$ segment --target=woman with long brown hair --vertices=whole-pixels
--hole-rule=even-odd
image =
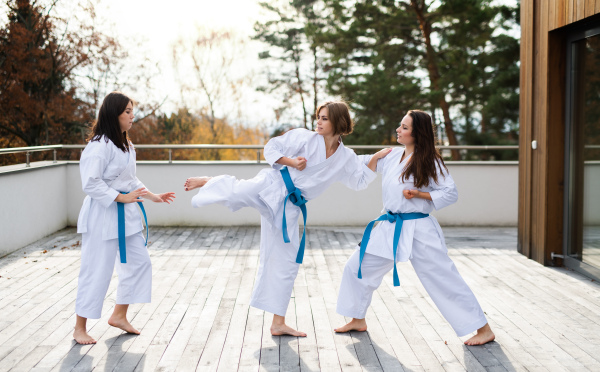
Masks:
[[[142,206],[143,198],[159,203],[171,203],[175,197],[173,192],[158,194],[151,193],[136,176],[136,156],[134,147],[127,134],[134,122],[133,100],[121,92],[111,92],[105,98],[99,111],[98,118],[92,127],[88,142],[81,156],[80,169],[83,190],[86,194],[78,219],[77,232],[82,234],[81,262],[76,303],[76,324],[73,336],[78,344],[93,344],[97,341],[87,333],[87,318],[97,319],[101,317],[103,302],[108,289],[117,259],[118,284],[115,308],[107,323],[129,333],[140,334],[129,322],[126,315],[130,303],[150,303],[152,271],[150,259],[142,233],[143,227],[136,203]]]
[[[428,213],[457,202],[458,195],[454,182],[435,146],[432,118],[421,110],[410,110],[402,120],[397,132],[397,142],[406,146],[394,149],[387,157],[378,160],[377,171],[382,174],[383,202],[386,213],[370,223],[366,229],[359,247],[346,263],[338,296],[337,313],[354,319],[335,332],[366,331],[367,327],[365,316],[372,298],[373,291],[379,287],[385,274],[393,270],[394,286],[400,286],[395,263],[410,260],[422,284],[442,314],[451,325],[460,338],[476,331],[476,335],[464,342],[468,345],[477,345],[492,341],[495,337],[477,300],[448,255],[442,231],[436,219]],[[373,228],[376,221],[381,222]],[[372,160],[367,156],[364,161]]]

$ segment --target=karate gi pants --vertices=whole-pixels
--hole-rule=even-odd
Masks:
[[[82,239],[81,262],[76,303],[76,314],[84,318],[97,319],[101,317],[102,307],[116,263],[118,282],[116,304],[150,303],[151,299],[152,275],[151,262],[142,231],[126,237],[126,257],[127,263],[120,263],[119,244],[117,239],[101,240],[102,228],[96,228],[87,233],[84,233]]]
[[[444,317],[450,324],[459,337],[467,335],[484,326],[487,320],[475,296],[457,270],[453,262],[447,254],[447,249],[441,244],[433,245],[426,245],[415,240],[413,244],[411,263],[417,275],[425,289]],[[393,269],[393,260],[371,254],[365,253],[362,264],[362,279],[358,279],[358,273],[360,253],[357,249],[346,263],[340,287],[336,311],[341,315],[359,319],[365,318],[367,310],[371,302],[373,293],[380,285],[385,274]]]
[[[298,246],[299,233],[298,228],[294,229],[290,237],[291,243],[284,243],[281,229],[274,227],[261,216],[261,237],[259,266],[250,303],[251,306],[280,316],[285,316],[289,303],[294,283],[299,270],[299,265],[296,261]]]

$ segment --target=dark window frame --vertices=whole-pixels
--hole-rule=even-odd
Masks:
[[[573,53],[575,49],[574,43],[585,39],[591,37],[600,35],[600,26],[598,21],[598,17],[590,17],[594,19],[584,21],[580,23],[567,33],[566,42],[566,56],[565,109],[565,149],[564,198],[563,235],[563,253],[564,257],[563,261],[565,266],[593,279],[600,280],[600,268],[589,264],[569,256],[569,247],[572,241],[571,236],[573,221],[572,207],[574,202],[572,170],[574,166],[574,160],[572,156],[573,138],[573,111],[575,84],[572,74],[574,57]]]

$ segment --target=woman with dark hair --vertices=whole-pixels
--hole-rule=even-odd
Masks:
[[[385,214],[368,224],[359,247],[346,263],[338,296],[337,313],[354,319],[335,332],[366,331],[367,327],[365,316],[371,302],[373,291],[379,287],[385,274],[393,269],[394,286],[400,286],[395,263],[410,260],[422,284],[442,314],[451,325],[459,337],[477,331],[476,335],[464,342],[468,345],[479,345],[494,340],[494,335],[477,300],[448,255],[442,231],[436,219],[428,213],[456,203],[458,195],[454,182],[435,146],[434,135],[431,117],[423,111],[411,110],[402,120],[397,132],[397,142],[406,146],[395,149],[386,157],[377,162],[377,171],[382,174],[383,201]],[[364,161],[371,161],[370,156],[365,156]],[[381,222],[373,228],[375,221]]]
[[[152,194],[136,176],[136,159],[135,150],[127,134],[133,123],[133,100],[119,92],[112,92],[105,97],[99,112],[97,121],[93,124],[87,145],[81,155],[80,168],[83,190],[86,194],[78,219],[78,233],[82,233],[81,263],[76,304],[77,319],[73,338],[80,344],[97,343],[87,332],[87,318],[97,319],[101,317],[102,306],[115,266],[115,259],[119,259],[117,270],[119,281],[115,308],[108,323],[129,333],[140,334],[125,317],[130,303],[150,303],[151,293],[151,263],[142,231],[143,227],[135,202],[142,208],[143,197],[158,203],[173,201],[174,193]]]
[[[304,129],[294,129],[269,141],[264,148],[265,159],[272,167],[261,171],[257,176],[248,180],[240,180],[228,175],[213,177],[194,177],[187,180],[184,186],[186,190],[201,188],[191,201],[194,208],[216,203],[223,204],[233,211],[246,207],[253,207],[261,213],[260,263],[250,303],[254,307],[274,314],[271,329],[272,335],[306,336],[306,334],[293,329],[285,324],[285,317],[294,283],[303,257],[305,235],[299,243],[298,219],[302,211],[306,225],[306,201],[316,198],[335,182],[340,182],[354,190],[362,190],[376,178],[375,168],[377,160],[389,154],[389,149],[383,150],[374,155],[368,165],[364,164],[353,151],[343,145],[342,136],[352,133],[353,125],[347,104],[343,102],[327,102],[316,109],[317,125],[315,132]]]

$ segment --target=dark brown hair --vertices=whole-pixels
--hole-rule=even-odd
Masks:
[[[129,139],[127,131],[121,132],[121,130],[118,117],[126,110],[127,106],[130,102],[135,106],[135,101],[124,94],[120,92],[115,91],[108,94],[104,100],[99,111],[97,120],[92,125],[87,141],[99,141],[103,135],[113,142],[116,146],[124,152],[129,152]]]
[[[348,104],[342,101],[338,102],[326,102],[318,107],[316,111],[316,117],[318,117],[320,111],[324,108],[328,108],[328,118],[332,123],[335,135],[347,135],[353,132],[354,123],[350,116]]]
[[[410,160],[401,175],[401,180],[403,181],[412,175],[414,178],[414,184],[416,188],[429,187],[431,178],[437,184],[438,182],[436,166],[439,165],[441,174],[444,175],[442,167],[448,172],[448,170],[444,163],[442,158],[435,146],[434,133],[432,122],[430,115],[420,110],[411,110],[407,113],[412,119],[412,130],[411,135],[414,139],[414,151]]]

